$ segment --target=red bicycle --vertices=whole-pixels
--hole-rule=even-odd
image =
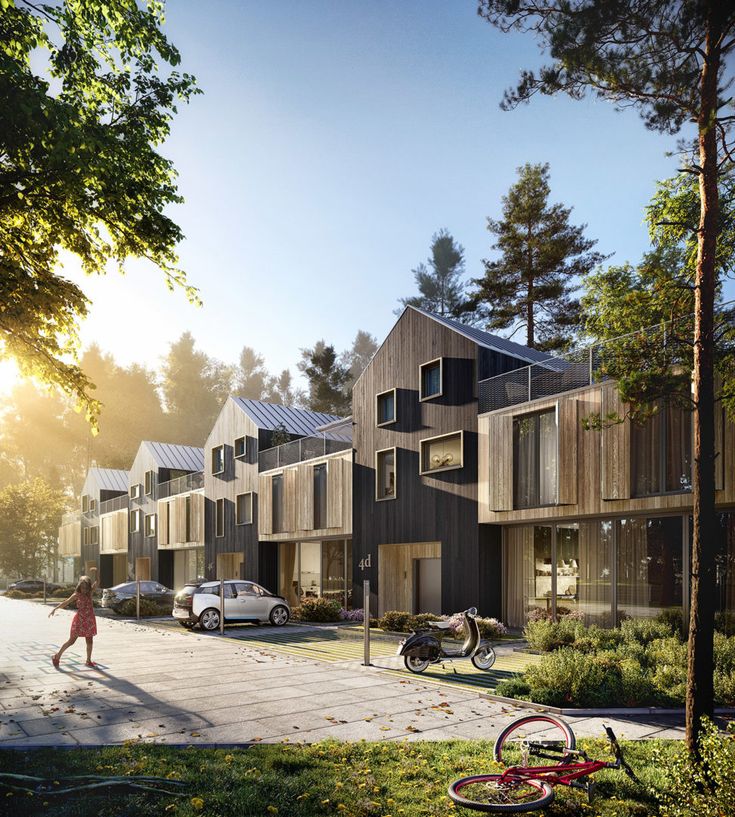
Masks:
[[[591,802],[594,794],[594,783],[589,777],[602,769],[619,768],[638,783],[634,772],[624,759],[622,750],[611,728],[605,727],[615,759],[611,762],[590,759],[585,752],[576,748],[576,739],[570,726],[564,720],[548,715],[529,715],[518,719],[507,726],[499,735],[494,746],[494,758],[508,767],[503,773],[473,775],[453,782],[449,788],[449,795],[456,804],[476,810],[498,813],[519,813],[540,809],[549,805],[554,799],[554,786],[563,785],[585,790]],[[534,765],[528,765],[532,758]]]

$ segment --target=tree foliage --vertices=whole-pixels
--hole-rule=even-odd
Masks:
[[[472,296],[477,312],[489,329],[504,330],[525,326],[525,343],[530,347],[553,352],[562,350],[568,346],[580,321],[579,303],[573,295],[578,288],[578,279],[603,260],[604,256],[591,250],[597,242],[583,237],[586,225],[574,226],[569,222],[571,209],[559,204],[549,204],[549,164],[527,164],[518,169],[518,179],[503,199],[503,215],[501,220],[487,219],[487,229],[497,238],[493,247],[500,255],[495,260],[483,260],[485,272],[483,277],[473,282],[477,287]]]
[[[465,285],[462,279],[465,268],[464,249],[445,228],[432,235],[431,252],[426,264],[422,263],[412,270],[419,295],[398,299],[403,307],[410,306],[421,308],[433,313],[462,320],[467,318],[467,307],[465,293]],[[400,314],[402,308],[395,313]]]
[[[0,569],[6,575],[34,578],[44,575],[53,563],[57,545],[58,530],[66,501],[65,493],[52,487],[42,479],[36,478],[0,489]]]
[[[327,345],[324,340],[319,340],[312,349],[302,349],[302,360],[297,364],[299,369],[307,378],[308,386],[306,405],[310,410],[337,415],[349,415],[351,410],[351,401],[346,389],[350,376],[349,370],[339,362],[333,345]]]
[[[179,53],[162,33],[163,3],[158,0],[64,0],[40,5],[25,0],[3,0],[0,18],[0,356],[14,356],[21,370],[74,396],[94,422],[100,406],[90,394],[91,381],[74,359],[78,349],[77,323],[87,314],[89,303],[82,290],[57,272],[62,249],[76,256],[87,274],[103,274],[111,260],[121,267],[127,258],[146,258],[162,270],[170,288],[183,286],[193,301],[196,294],[177,265],[176,246],[182,238],[181,230],[166,213],[170,205],[180,202],[173,165],[157,151],[168,134],[179,101],[187,101],[196,91],[194,78],[171,69],[180,63]]]
[[[352,387],[369,363],[378,348],[377,339],[365,330],[358,330],[351,347],[339,356],[339,364],[349,370],[349,377],[345,387],[347,392],[351,397]]]
[[[233,392],[239,396],[250,399],[261,400],[267,399],[269,375],[265,365],[265,358],[249,346],[244,346],[241,351],[238,363],[234,370],[233,377]]]

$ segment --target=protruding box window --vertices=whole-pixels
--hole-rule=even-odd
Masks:
[[[130,512],[130,532],[135,533],[140,532],[141,528],[141,517],[142,513],[141,509],[135,509]]]
[[[463,431],[426,439],[421,441],[421,460],[420,473],[425,474],[435,472],[463,468]]]
[[[420,365],[420,400],[426,400],[442,396],[443,392],[443,358],[439,358]]]
[[[155,536],[156,532],[156,514],[146,514],[145,517],[145,537],[151,537]]]
[[[216,500],[215,536],[219,538],[224,536],[224,514],[225,506],[224,508],[225,500],[222,498]]]
[[[396,496],[396,448],[391,448],[376,452],[376,500],[394,499]]]
[[[376,396],[376,408],[377,426],[385,426],[393,423],[397,421],[396,404],[397,391],[395,388],[381,393]]]
[[[130,499],[139,499],[141,496],[142,487],[140,483],[134,484],[130,486]]]
[[[144,491],[146,496],[150,496],[153,492],[153,487],[155,483],[155,472],[151,470],[145,472],[144,479]]]
[[[247,437],[243,436],[235,439],[234,444],[234,457],[237,459],[247,459]]]
[[[81,500],[81,507],[82,513],[87,513],[89,510],[89,499],[90,499],[88,495],[82,495]]]
[[[213,475],[225,473],[225,455],[224,444],[211,449],[211,466]]]
[[[252,510],[253,500],[253,492],[242,493],[236,496],[236,524],[241,525],[252,524],[253,518]]]

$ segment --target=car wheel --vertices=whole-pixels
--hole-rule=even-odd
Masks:
[[[188,620],[179,620],[180,625],[186,629],[191,629],[195,626],[195,622]]]
[[[214,631],[220,627],[220,612],[214,608],[209,608],[201,614],[199,621],[201,628],[208,631]]]
[[[276,626],[283,626],[289,621],[289,611],[284,605],[276,605],[271,611],[269,617],[270,623]]]

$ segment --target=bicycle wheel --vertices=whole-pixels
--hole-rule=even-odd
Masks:
[[[540,809],[550,804],[554,798],[554,792],[550,784],[544,781],[535,779],[505,779],[499,774],[484,774],[463,778],[453,782],[448,789],[449,796],[457,805],[476,810],[498,813],[519,813]]]
[[[576,746],[576,739],[570,726],[563,719],[543,714],[536,714],[522,717],[514,721],[501,731],[496,740],[494,748],[494,758],[507,766],[535,766],[556,765],[564,761],[564,750],[574,750]]]

